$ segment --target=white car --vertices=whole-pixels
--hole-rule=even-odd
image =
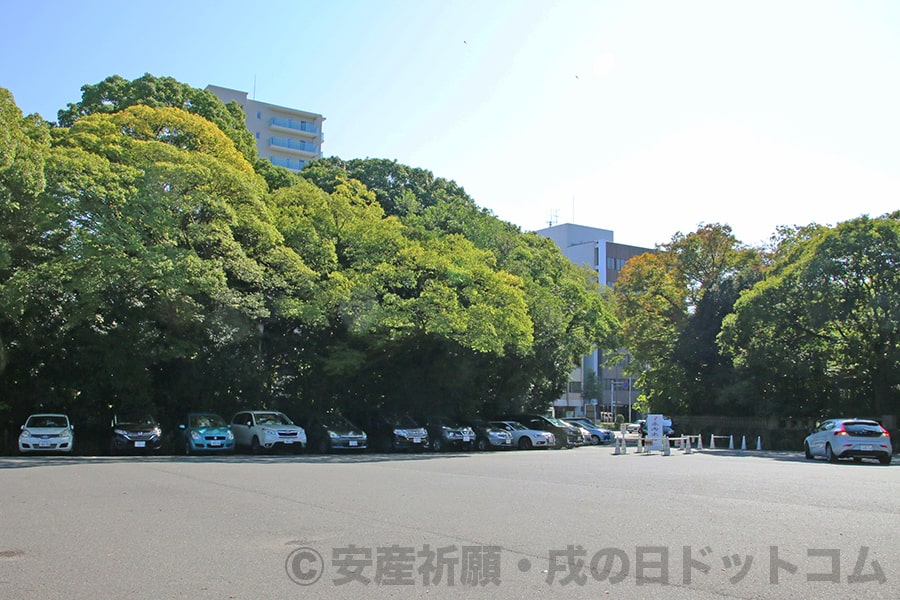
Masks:
[[[21,429],[18,443],[19,453],[50,452],[62,452],[71,453],[74,441],[74,429],[66,414],[35,414],[28,417]]]
[[[490,421],[491,425],[509,432],[512,437],[512,445],[517,448],[521,449],[542,448],[550,448],[556,445],[556,436],[551,432],[540,430],[530,429],[517,421]]]
[[[890,436],[887,430],[876,421],[859,419],[844,419],[827,420],[819,424],[804,441],[804,451],[807,459],[813,459],[817,456],[823,456],[830,462],[835,462],[840,459],[849,458],[859,461],[863,458],[876,458],[882,464],[890,464],[892,455],[892,448]]]
[[[252,453],[260,453],[263,449],[286,448],[292,448],[301,451],[307,446],[307,436],[305,430],[292,422],[290,418],[281,412],[260,410],[238,412],[232,419],[231,426],[236,446],[249,449]]]

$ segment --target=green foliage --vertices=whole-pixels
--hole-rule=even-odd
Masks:
[[[733,313],[726,319],[719,343],[733,356],[749,394],[753,394],[767,410],[801,416],[822,416],[826,414],[882,415],[900,412],[900,297],[900,221],[896,214],[879,218],[859,217],[832,228],[810,227],[785,234],[775,250],[773,264],[762,281],[742,294]]]
[[[644,391],[649,409],[668,414],[716,414],[738,412],[748,409],[724,392],[733,384],[734,373],[731,361],[721,354],[715,342],[721,325],[741,290],[750,286],[757,279],[762,260],[761,252],[740,246],[727,225],[704,225],[692,234],[676,234],[670,243],[659,248],[657,252],[636,257],[628,262],[619,277],[616,288],[617,310],[622,323],[622,338],[634,358],[632,365],[640,366],[636,386]]]
[[[172,419],[190,407],[230,412],[249,406],[280,407],[290,412],[335,407],[349,411],[379,405],[462,414],[544,408],[561,393],[579,356],[614,340],[617,325],[609,300],[590,271],[573,266],[550,241],[521,231],[477,207],[460,186],[424,171],[384,160],[318,161],[297,175],[257,159],[240,110],[174,80],[147,75],[132,82],[115,76],[83,88],[82,100],[59,113],[60,127],[53,128],[36,117],[23,118],[8,94],[0,94],[0,211],[0,369],[0,398],[18,415],[41,403],[100,423],[110,407],[139,404]]]

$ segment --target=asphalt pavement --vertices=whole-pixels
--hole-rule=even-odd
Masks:
[[[805,461],[800,453],[723,451],[642,455],[633,452],[616,457],[608,446],[577,449],[480,453],[320,456],[136,457],[0,457],[0,598],[224,599],[465,597],[506,598],[898,598],[900,577],[900,456],[890,465]]]

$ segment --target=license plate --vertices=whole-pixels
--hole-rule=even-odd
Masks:
[[[286,439],[284,440],[283,440],[285,444],[291,444],[295,441],[291,439]]]
[[[464,442],[468,442],[470,441],[470,437],[466,435],[462,437]]]
[[[421,443],[421,438],[417,437],[415,438],[413,438],[413,443],[417,443],[415,444]]]
[[[146,442],[142,441],[135,441],[134,443],[134,447],[137,448],[142,448],[146,446]]]
[[[354,440],[352,440],[348,442],[348,444],[349,446],[354,447],[358,445],[358,442]]]
[[[873,450],[873,446],[871,445],[862,445],[861,444],[860,449],[864,451],[869,451]]]
[[[43,442],[39,442],[39,447],[51,447],[52,444],[50,442],[46,442],[42,441]]]
[[[210,447],[218,447],[222,446],[222,442],[218,441],[212,441],[210,442],[209,443]]]

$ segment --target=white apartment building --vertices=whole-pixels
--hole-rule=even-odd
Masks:
[[[303,168],[309,162],[322,156],[323,130],[324,117],[319,114],[256,101],[248,98],[248,93],[212,85],[208,85],[205,89],[213,93],[225,103],[235,101],[242,107],[246,115],[246,125],[255,137],[259,157],[269,159],[273,164],[297,171]]]
[[[626,420],[631,420],[630,407],[640,392],[633,387],[633,380],[622,373],[627,361],[608,367],[602,365],[603,357],[598,350],[583,358],[581,366],[572,372],[565,395],[554,402],[554,413],[558,416],[586,416],[597,419],[612,420],[615,414],[624,414]],[[587,265],[598,274],[598,280],[602,285],[612,286],[628,259],[654,250],[651,249],[614,243],[614,231],[572,224],[560,224],[536,231],[537,234],[553,240],[567,258],[577,264]],[[599,376],[603,391],[600,398],[587,398],[582,394],[584,378],[589,371]]]

